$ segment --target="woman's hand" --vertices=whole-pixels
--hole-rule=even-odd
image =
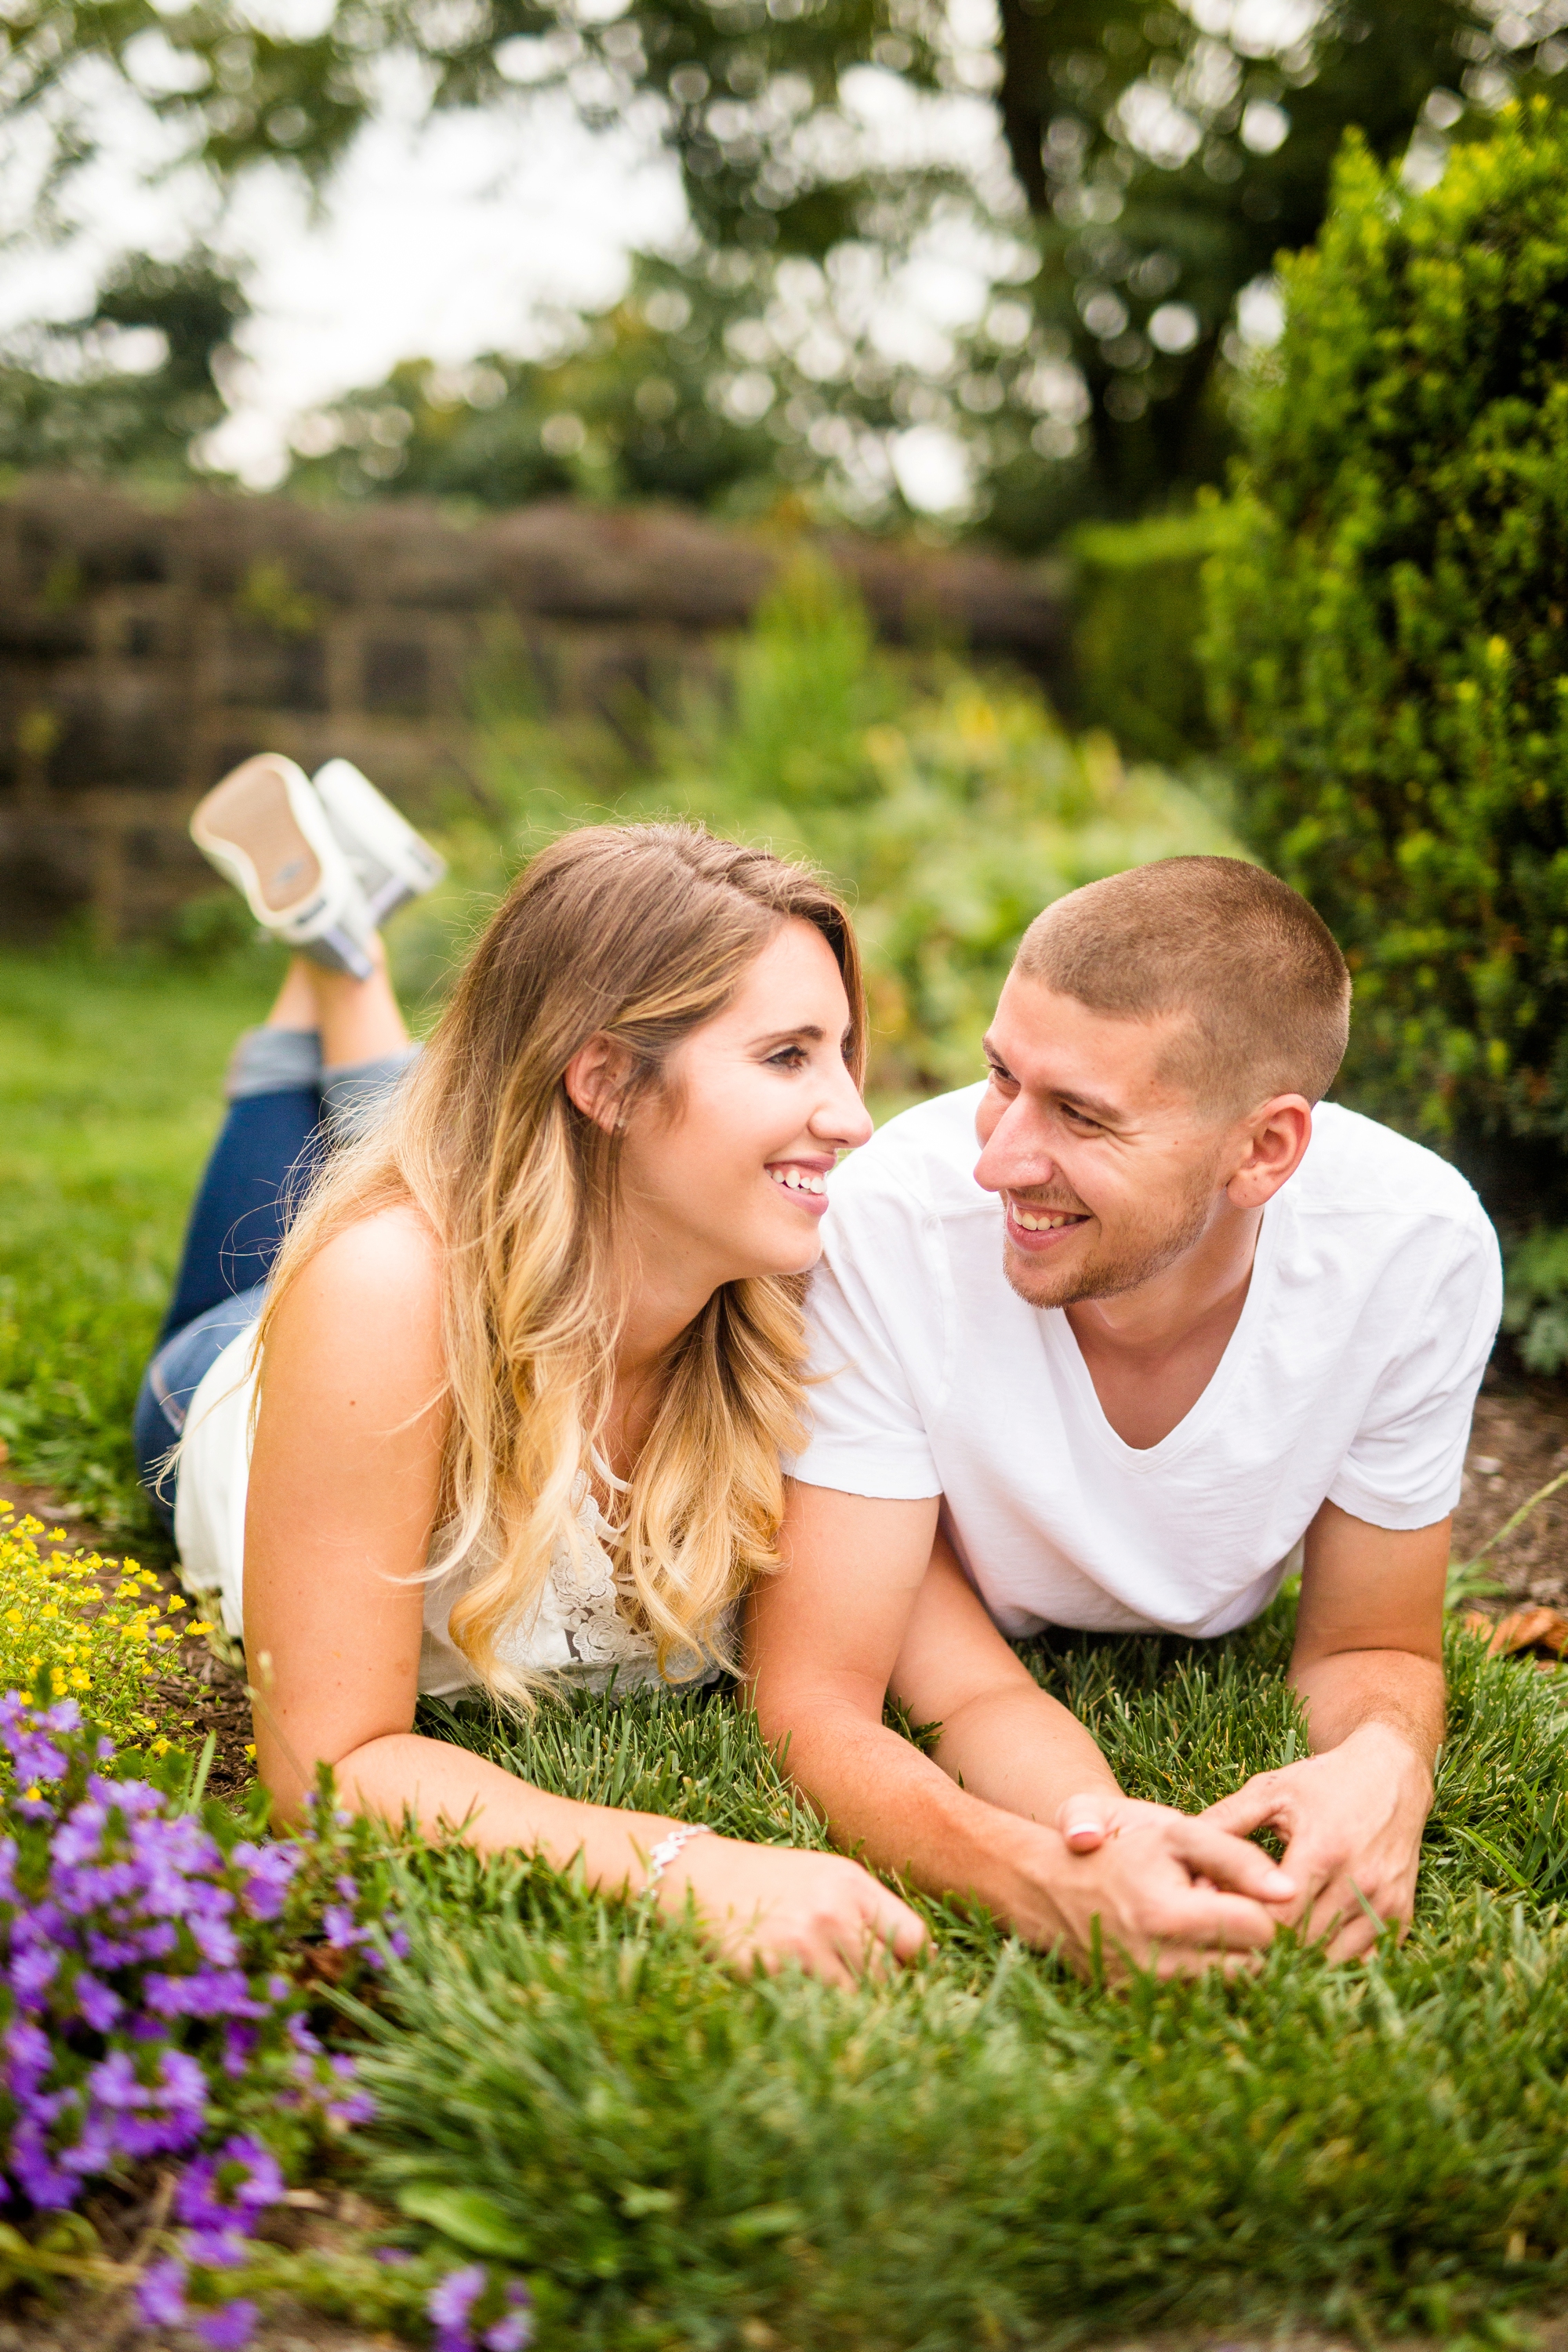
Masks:
[[[759,1964],[771,1974],[791,1960],[827,1982],[847,1985],[894,1960],[906,1965],[918,1957],[928,1940],[924,1925],[914,1912],[857,1864],[843,1857],[797,1849],[761,1846],[709,1835],[688,1843],[660,1878],[655,1897],[667,1915],[679,1916],[689,1896],[710,1944],[729,1965],[746,1974]]]

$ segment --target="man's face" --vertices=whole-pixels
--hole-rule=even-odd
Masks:
[[[1008,977],[986,1044],[992,1076],[975,1119],[982,1148],[975,1181],[1002,1196],[1006,1208],[1005,1273],[1013,1288],[1034,1307],[1059,1307],[1128,1292],[1166,1269],[1200,1240],[1225,1209],[1235,1127],[1206,1111],[1161,1070],[1185,1024],[1179,1014],[1146,1022],[1107,1016],[1016,972]]]

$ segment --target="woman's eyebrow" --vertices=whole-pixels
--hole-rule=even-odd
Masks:
[[[826,1031],[816,1024],[805,1024],[781,1032],[768,1033],[752,1040],[755,1046],[776,1045],[799,1041],[820,1043],[826,1039]]]

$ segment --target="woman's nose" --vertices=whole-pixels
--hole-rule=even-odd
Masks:
[[[850,1073],[845,1070],[840,1083],[836,1085],[831,1098],[825,1102],[810,1122],[811,1131],[825,1141],[842,1147],[858,1147],[869,1139],[875,1126]]]

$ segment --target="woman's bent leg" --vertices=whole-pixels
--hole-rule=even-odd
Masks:
[[[236,1050],[226,1086],[230,1106],[197,1192],[171,1303],[160,1333],[159,1347],[207,1309],[264,1280],[280,1244],[290,1207],[315,1167],[321,1127],[321,1055],[316,1033],[267,1026],[246,1033]]]

